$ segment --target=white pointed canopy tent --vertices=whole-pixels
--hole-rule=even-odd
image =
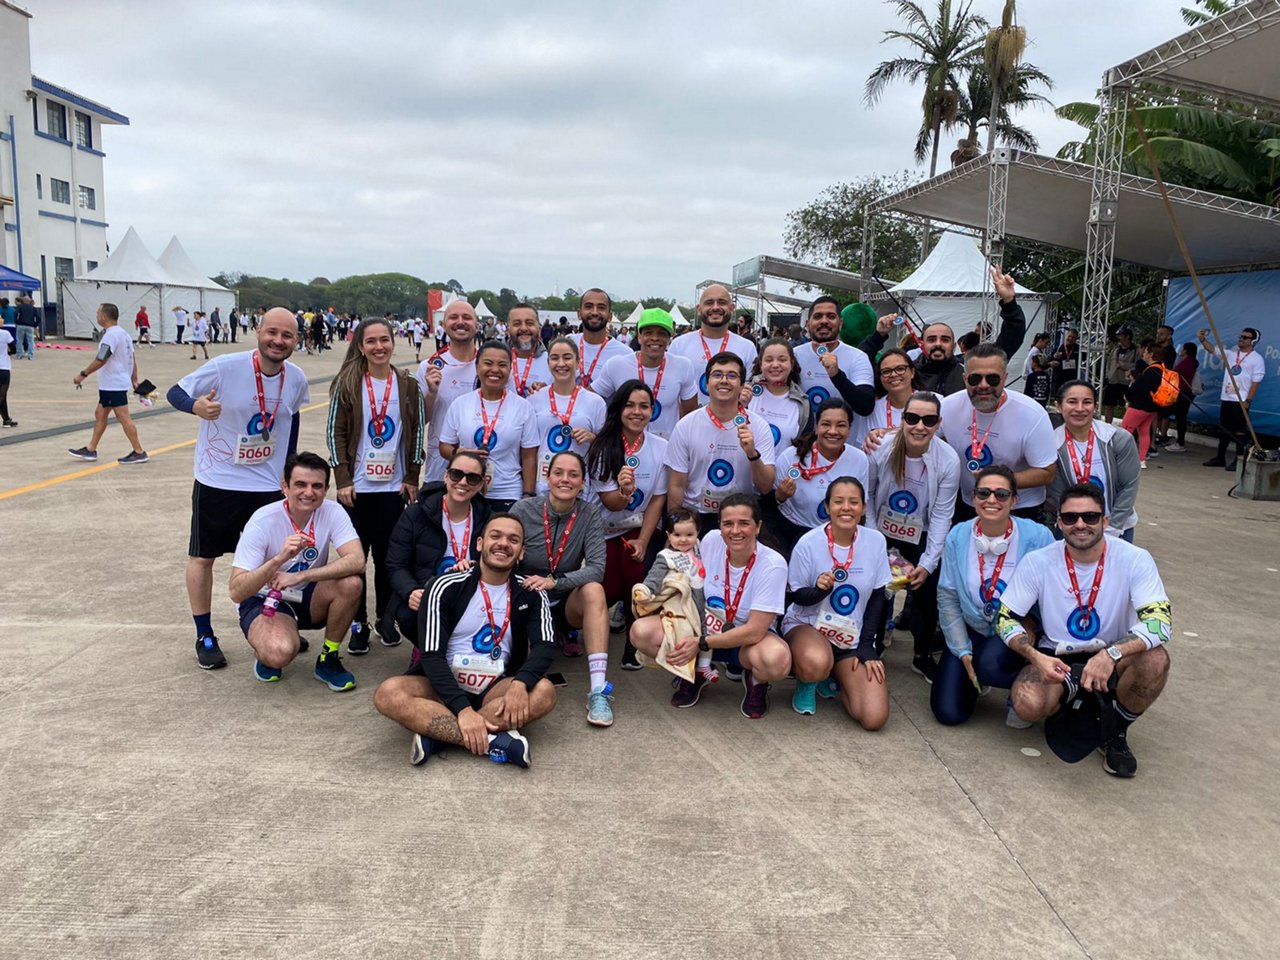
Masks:
[[[196,310],[210,311],[219,306],[225,320],[235,304],[235,293],[199,274],[175,236],[164,253],[171,263],[168,267],[153,257],[131,227],[107,260],[78,280],[61,282],[60,287],[61,312],[65,336],[74,339],[91,339],[97,330],[96,315],[99,304],[110,301],[119,308],[122,327],[135,336],[134,319],[140,307],[145,306],[151,319],[152,338],[158,341],[176,340],[176,326],[172,312],[173,307],[181,305],[190,312]]]
[[[957,337],[975,329],[984,318],[984,310],[994,294],[987,263],[973,238],[953,231],[944,231],[928,257],[908,277],[891,288],[893,295],[906,306],[913,321],[944,322],[951,326]],[[1025,359],[1035,333],[1049,329],[1051,297],[1015,283],[1016,296],[1027,318],[1027,332],[1021,348],[1009,361],[1010,379],[1021,376]],[[894,309],[886,294],[878,293],[867,297],[881,314]]]
[[[476,317],[481,320],[496,318],[496,316],[483,300],[481,297],[475,306]]]
[[[673,304],[669,312],[672,317],[674,325],[676,329],[686,329],[692,326],[690,322],[681,311],[678,304]]]

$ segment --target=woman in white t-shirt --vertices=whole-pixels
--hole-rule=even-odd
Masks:
[[[798,438],[812,429],[813,409],[806,394],[800,387],[799,365],[789,341],[782,338],[772,338],[763,343],[753,366],[751,383],[744,387],[742,401],[749,413],[758,415],[768,423],[773,439],[775,450],[782,450],[794,444]]]
[[[851,425],[851,411],[841,398],[824,400],[816,409],[814,431],[800,437],[795,446],[783,450],[775,460],[775,496],[779,513],[771,527],[788,552],[805,533],[829,520],[826,510],[825,496],[828,485],[841,476],[854,476],[865,486],[868,475],[868,458],[862,451],[848,444]]]
[[[884,589],[891,577],[884,538],[876,529],[860,526],[866,507],[863,484],[846,476],[828,485],[825,497],[831,521],[803,536],[791,554],[788,577],[793,599],[783,620],[783,633],[790,645],[797,684],[792,703],[797,714],[814,714],[816,687],[830,676],[835,676],[845,711],[866,730],[879,730],[889,718],[889,696],[884,668],[876,642],[877,628],[885,607]]]
[[[549,343],[545,358],[553,381],[547,389],[537,391],[527,398],[535,416],[538,440],[536,494],[542,495],[548,492],[547,475],[552,458],[559,453],[570,451],[584,457],[589,446],[604,423],[607,405],[602,398],[577,383],[580,362],[577,343],[566,337],[557,337]]]

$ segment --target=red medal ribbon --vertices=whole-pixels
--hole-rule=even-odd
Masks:
[[[1068,552],[1064,546],[1064,559],[1071,582],[1073,592],[1077,600],[1078,608],[1083,610],[1082,627],[1087,625],[1092,616],[1094,607],[1100,588],[1105,561],[1106,545],[1104,540],[1102,553],[1098,561],[1087,605],[1083,601],[1078,582],[1074,564]]]
[[[885,410],[886,416],[886,430],[893,430],[893,409],[888,397],[886,396],[885,400],[886,402]]]
[[[393,371],[389,371],[380,412],[376,404],[371,376],[366,372],[365,380],[375,436],[381,437],[386,418],[395,375]]]
[[[558,417],[564,426],[569,426],[572,413],[578,395],[581,388],[575,385],[571,394],[569,404],[565,414],[563,416],[559,414],[556,402],[556,394],[554,386],[548,390],[551,415]]]
[[[601,343],[593,360],[588,368],[581,376],[581,384],[589,388],[593,378],[594,370],[609,342],[607,335],[605,340]],[[582,353],[585,355],[585,350],[586,342],[585,337],[580,341]]]
[[[493,659],[498,659],[500,654],[501,639],[509,627],[511,616],[511,588],[509,583],[506,601],[506,614],[501,629],[499,630],[493,616],[492,600],[482,579],[479,584],[486,610],[486,615],[491,631],[491,636],[493,640],[493,650],[496,655]]]
[[[1095,442],[1095,430],[1091,425],[1085,454],[1083,470],[1076,449],[1076,441],[1067,433],[1067,445],[1072,467],[1078,483],[1088,482],[1090,475],[1090,470]]]
[[[652,393],[656,401],[659,392],[665,368],[666,359],[665,355],[659,366],[655,383],[652,388]],[[638,355],[637,358],[637,368],[638,372],[637,377],[642,383],[645,383],[644,370],[642,363]]]
[[[713,355],[711,351],[707,339],[700,328],[698,332],[700,338],[706,360],[709,362]],[[721,339],[722,347],[716,352],[724,352],[727,350],[728,336],[728,331]]]
[[[731,628],[735,621],[738,608],[741,602],[747,581],[756,559],[758,551],[758,546],[755,548],[744,569],[738,585],[736,597],[730,603],[730,596],[732,592],[730,588],[730,569],[728,545],[725,544],[726,550],[724,579],[725,593],[725,620],[726,626]]]
[[[578,516],[578,511],[575,507],[568,520],[557,548],[553,556],[552,549],[552,540],[549,511],[545,502],[543,509],[544,519],[544,537],[550,574],[554,576],[566,549],[570,534]]]
[[[989,603],[994,599],[996,587],[1008,553],[1006,549],[1006,553],[1000,555],[995,564],[989,583],[985,576],[985,569],[984,554],[978,551],[979,579],[980,577],[979,591],[984,600]],[[1011,519],[1005,534],[1006,539],[1012,535],[1013,529],[1013,524]],[[981,525],[981,520],[977,520],[974,527],[975,537],[980,533]]]
[[[309,541],[311,545],[315,545],[315,530],[316,518],[315,513],[312,514],[308,528],[305,532],[294,521],[289,511],[287,501],[283,501],[282,505],[290,526],[294,532],[302,536]]]
[[[1007,398],[1007,395],[1001,397],[996,410],[991,415],[992,419],[979,442],[977,428],[977,408],[972,409],[971,434],[972,444],[970,450],[970,458],[980,461],[983,450],[994,425],[994,419]]]
[[[829,554],[833,564],[833,571],[837,568],[845,570],[846,574],[850,570],[854,554],[856,543],[857,532],[856,527],[853,533],[853,538],[849,546],[846,560],[842,563],[836,560],[835,551],[835,544],[831,525],[829,522],[825,528]]]
[[[625,458],[634,455],[643,446],[646,435],[644,431],[641,431],[634,444],[628,444],[624,434],[622,437],[622,442],[624,449],[624,466],[625,464]]]
[[[279,386],[280,391],[269,419],[267,414],[264,388],[258,351],[256,349],[252,355],[252,360],[254,369],[258,404],[261,416],[261,430],[269,431],[274,428],[274,421],[283,397],[284,389],[285,367],[282,363],[279,374],[280,378]]]
[[[485,407],[486,400],[478,390],[480,412],[483,426],[482,438],[485,449],[489,448],[490,440],[498,422],[508,391],[504,389],[498,404],[498,408],[491,423],[488,417]]]
[[[527,393],[527,387],[531,369],[532,362],[535,357],[533,352],[527,359],[523,377],[518,374],[518,357],[514,357],[513,368],[513,375],[517,388],[517,392],[521,397],[525,397]]]
[[[460,562],[466,558],[470,543],[472,523],[472,511],[469,506],[469,510],[461,550],[453,535],[453,525],[448,515],[447,506],[442,502],[442,508],[445,531],[449,539],[455,562]]]
[[[708,415],[711,420],[716,427],[721,430],[726,429],[726,424],[715,415],[709,406],[705,408]],[[737,412],[747,418],[747,425],[750,421],[748,411],[739,404]]]
[[[795,466],[799,469],[804,480],[810,480],[829,471],[835,466],[836,460],[832,461],[825,466],[821,467],[817,466],[819,454],[816,442],[815,442],[810,463],[810,467],[806,468],[798,462]]]

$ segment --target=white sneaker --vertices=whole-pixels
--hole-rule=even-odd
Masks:
[[[611,631],[619,631],[623,629],[625,625],[625,614],[622,601],[618,601],[611,609],[609,623]]]
[[[1178,453],[1185,452],[1187,448],[1184,446],[1175,442],[1165,445],[1165,450],[1168,452]]]
[[[1147,469],[1147,462],[1145,461],[1141,461],[1140,464],[1140,469],[1144,470]]]
[[[1018,716],[1011,705],[1008,704],[1005,722],[1007,727],[1014,729],[1026,729],[1032,726],[1032,723],[1024,720]]]

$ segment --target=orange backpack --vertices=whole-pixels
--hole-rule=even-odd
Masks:
[[[1169,407],[1176,403],[1180,394],[1180,378],[1178,373],[1157,363],[1150,365],[1161,371],[1161,380],[1159,386],[1151,392],[1151,397],[1154,404],[1159,407]]]

